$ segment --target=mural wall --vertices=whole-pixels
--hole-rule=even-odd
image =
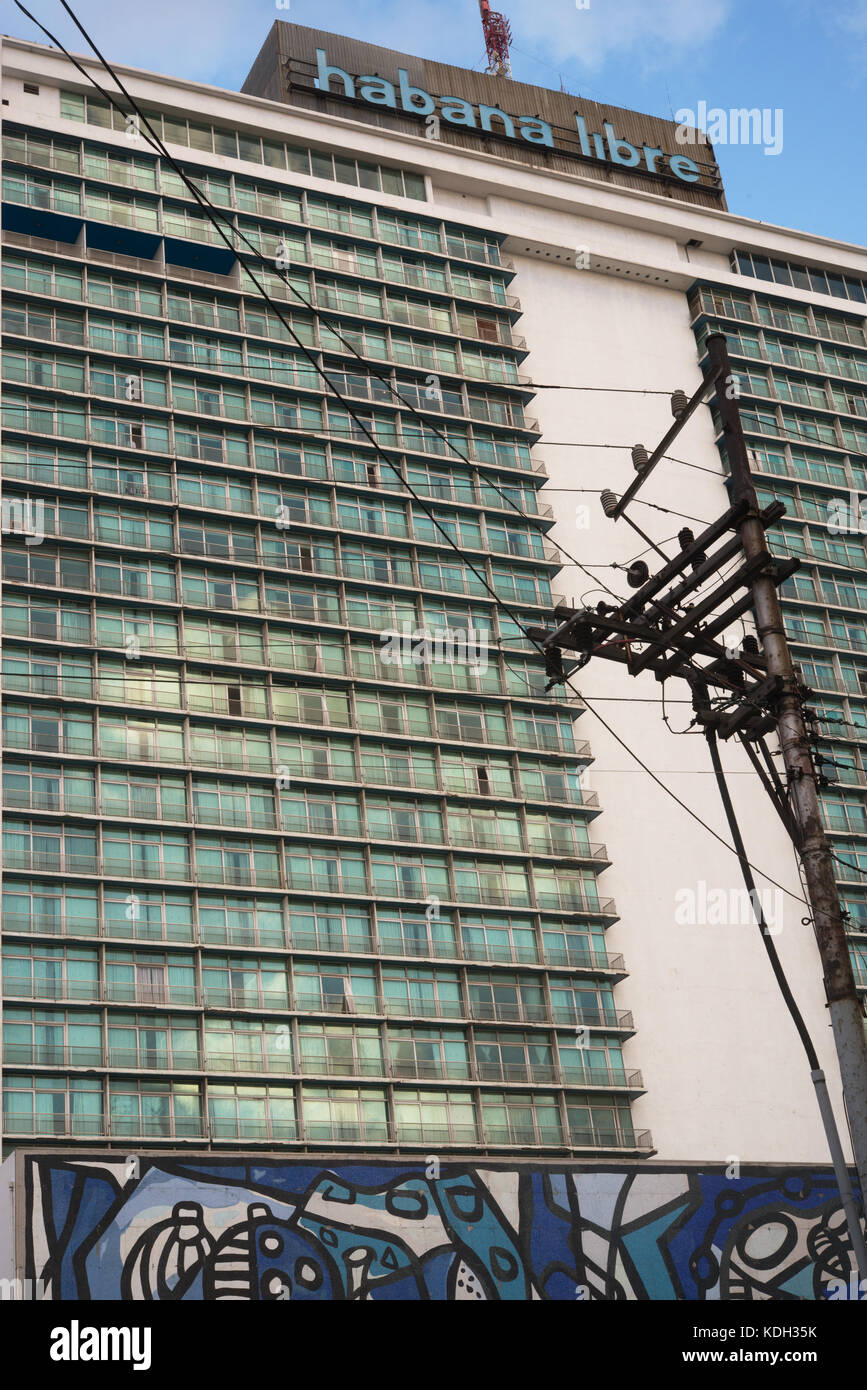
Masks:
[[[844,1216],[830,1170],[743,1168],[737,1178],[711,1167],[568,1165],[378,1161],[328,1164],[326,1160],[257,1158],[240,1161],[153,1156],[124,1161],[112,1155],[70,1156],[22,1154],[26,1277],[45,1280],[46,1297],[58,1299],[229,1300],[317,1299],[322,1300],[704,1300],[823,1299],[830,1283],[848,1279],[851,1266]]]

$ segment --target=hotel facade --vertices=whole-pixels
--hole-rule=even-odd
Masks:
[[[672,423],[667,392],[697,387],[709,331],[727,333],[761,499],[787,504],[771,548],[804,561],[783,592],[791,637],[819,719],[828,829],[834,838],[858,981],[867,987],[867,637],[864,532],[857,499],[867,495],[867,252],[729,213],[712,147],[678,140],[674,124],[277,22],[241,94],[117,67],[169,151],[217,211],[211,220],[126,106],[114,111],[58,51],[3,40],[3,911],[4,1143],[9,1147],[174,1149],[677,1161],[826,1162],[810,1078],[741,894],[736,859],[635,764],[630,748],[706,823],[727,838],[702,738],[691,735],[683,694],[597,663],[554,688],[523,628],[550,622],[555,603],[626,596],[624,572],[643,542],[601,513],[599,492],[628,486],[634,443],[652,448]],[[818,959],[791,847],[747,761],[726,750],[734,795],[779,951],[844,1118]],[[646,487],[635,519],[663,546],[725,509],[725,461],[711,409],[696,415]]]

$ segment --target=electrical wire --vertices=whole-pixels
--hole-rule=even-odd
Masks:
[[[673,392],[661,389],[643,388],[603,387],[590,385],[548,384],[532,382],[532,391],[549,390],[572,390],[603,393],[655,395],[672,397]]]
[[[675,730],[670,723],[667,715],[666,708],[665,680],[661,684],[662,719],[666,726],[673,735],[680,736],[685,736],[692,735],[696,721],[694,718],[685,730]],[[695,732],[700,735],[700,730]]]
[[[584,389],[588,390],[611,391],[617,391],[625,393],[642,394],[669,394],[663,391],[658,391],[654,392],[649,388],[605,388],[585,387],[577,386],[573,388],[568,387],[564,386],[557,386],[540,384],[539,389]],[[119,80],[116,76],[112,71],[109,66],[99,53],[95,46],[86,34],[83,28],[78,22],[72,12],[68,5],[64,5],[70,15],[74,20],[81,31],[84,34],[91,46],[100,58],[107,70],[114,76],[117,82],[119,87],[124,90],[122,85]],[[416,418],[423,419],[423,423],[430,424],[422,417],[417,415],[417,412],[414,411],[410,403],[406,401],[406,399],[393,389],[390,382],[384,378],[380,377],[379,379],[384,381],[384,383],[391,392],[396,395],[399,400],[406,406],[407,406],[411,409],[413,414],[416,414]],[[470,460],[465,458],[453,445],[452,441],[448,440],[447,436],[442,435],[440,432],[435,430],[434,432],[440,434],[440,437],[444,439],[447,444],[459,458],[462,458],[466,462],[472,466]],[[514,507],[525,520],[529,520],[517,505],[512,499],[508,497],[498,488],[496,489],[500,494],[508,503]],[[345,346],[349,347],[351,351],[353,351],[355,356],[360,360],[364,360],[358,352],[354,349],[353,345],[349,344],[340,334],[336,334],[344,344]],[[292,285],[287,281],[284,282],[295,292],[305,305],[307,307],[313,310],[313,306],[305,301],[303,300],[303,296],[301,296],[296,287]],[[191,183],[185,177],[178,169],[179,174],[183,178],[187,185],[200,202],[202,201],[197,192],[193,187]],[[164,145],[162,145],[162,142],[159,142],[159,146],[169,159],[170,159]],[[335,389],[331,383],[328,383],[336,396],[341,399],[340,395]],[[92,77],[88,74],[84,74],[89,77],[92,82],[97,86],[100,91],[102,90]],[[573,559],[571,563],[578,566],[580,568],[584,568],[581,564]],[[247,244],[252,246],[252,244],[246,236],[242,232],[241,234],[247,242]],[[690,466],[697,467],[697,465],[693,465],[684,461],[678,461],[687,465],[685,466]],[[135,105],[129,97],[128,93],[124,92],[130,102],[134,107]],[[670,509],[666,509],[658,505],[656,509],[665,511]],[[268,302],[272,304],[272,307],[276,307],[273,303],[268,296],[265,297],[268,298]],[[657,504],[644,503],[644,505],[653,506]],[[151,131],[152,136],[153,134],[152,129],[148,123],[148,127]],[[236,230],[231,222],[230,225],[234,231]],[[433,517],[430,519],[434,520],[434,524],[437,525],[436,521]],[[214,212],[213,205],[211,205],[211,211]],[[696,518],[690,518],[688,519],[700,520]],[[610,446],[597,446],[600,447],[612,447]],[[19,5],[19,8],[23,9],[23,6]],[[672,513],[673,514],[683,515],[684,514]],[[604,568],[602,565],[597,568]],[[378,375],[378,373],[374,372],[374,375]],[[327,376],[324,380],[328,381]],[[288,325],[286,325],[284,320],[284,325],[288,327]],[[106,95],[104,91],[102,95]],[[173,167],[177,169],[177,165]],[[352,431],[353,435],[356,431]],[[27,16],[32,19],[32,16]],[[43,32],[48,32],[43,29]],[[218,232],[221,229],[217,228]],[[299,346],[304,346],[299,343]],[[613,591],[608,590],[609,593]],[[26,9],[24,12],[27,13]],[[42,28],[41,24],[39,27]],[[338,431],[332,431],[335,432],[340,432]],[[711,470],[705,470],[708,471],[713,471]],[[34,22],[38,22],[34,20]],[[216,226],[216,222],[214,225]],[[290,328],[290,332],[292,331]],[[318,368],[315,369],[319,370]],[[279,316],[279,310],[278,313]]]
[[[153,147],[160,151],[200,204],[229,249],[241,260],[241,256],[216,219],[220,211],[213,208],[194,186],[154,132],[149,122],[129,94],[115,71],[103,56],[66,1],[60,1],[105,69],[113,79],[134,111],[147,127],[152,138]],[[577,696],[624,749],[662,789],[668,795],[715,839],[731,852],[737,854],[737,849],[727,842],[660,780],[620,737],[567,677],[564,683],[571,685]],[[454,543],[403,477],[397,467],[381,448],[364,423],[354,413],[351,407],[332,385],[335,395],[350,415],[358,424],[388,466],[392,468],[409,492],[428,514],[435,525],[442,531],[451,547],[466,561],[466,557],[458,546]],[[123,114],[127,114],[96,80],[68,51],[26,8],[19,0],[13,0],[16,5],[67,58],[86,79],[91,82],[109,103]],[[248,268],[248,273],[265,301],[274,309],[291,336],[319,374],[327,381],[325,373],[285,319],[278,307]],[[467,565],[480,580],[495,602],[499,604],[521,631],[526,631],[514,613],[487,583],[486,579],[477,572],[472,565]],[[796,896],[762,871],[757,869],[767,881],[780,888],[790,896]],[[534,639],[530,638],[542,653],[545,649]],[[629,447],[608,445],[600,447]],[[520,673],[524,680],[526,674]],[[610,591],[613,597],[619,597]]]
[[[787,980],[768,929],[745,849],[719,756],[716,732],[711,725],[705,732],[717,778],[717,782],[732,837],[735,843],[744,878],[759,927],[762,940],[781,994],[803,1045],[814,1080],[821,1069],[817,1054],[805,1022]],[[857,1207],[853,1214],[847,1207],[847,1215],[852,1233],[853,1248],[861,1232],[861,1222]],[[854,1145],[850,1119],[848,1099],[844,1089],[843,1101],[850,1141]],[[802,887],[806,878],[801,871],[800,856],[797,856]],[[803,920],[812,922],[815,934],[815,923],[809,918]],[[842,1165],[842,1153],[839,1158]]]
[[[595,707],[595,702],[582,693],[578,692],[583,705],[589,710],[615,740],[634,760],[651,779],[694,820],[700,825],[716,840],[728,850],[738,856],[738,849],[728,842],[672,791],[625,742],[608,723]],[[749,866],[764,879],[798,902],[806,901],[747,860]]]
[[[142,112],[68,6],[60,0],[76,25],[150,133],[149,145],[163,155],[193,195],[228,248],[239,260],[270,308],[274,311],[306,358],[369,441],[415,499],[420,499],[394,464],[386,455],[373,430],[352,409],[349,401],[336,387],[281,312],[280,308],[253,273],[233,239],[243,240],[251,250],[256,261],[271,266],[247,235],[231,220],[233,213],[215,206],[192,181],[170,154]],[[326,315],[303,296],[291,279],[281,275],[281,280],[305,308],[326,324],[334,335],[398,401],[422,426],[440,439],[457,459],[472,469],[473,461],[458,449],[452,439],[432,421],[418,411],[392,384],[390,379],[372,367]],[[530,520],[520,507],[488,476],[488,483],[524,521]],[[76,62],[79,70],[90,80],[113,107],[120,109],[117,102]],[[572,564],[583,571],[583,565],[562,546],[557,546]],[[612,598],[623,601],[609,586],[603,585]],[[38,24],[19,1],[15,0],[16,6]],[[233,236],[227,235],[218,218],[226,222]],[[328,433],[341,433],[340,428],[328,426]],[[347,436],[356,437],[356,431],[346,427]],[[428,513],[441,531],[435,517]],[[76,61],[64,50],[72,62]],[[49,32],[39,25],[45,34]]]
[[[220,215],[228,221],[229,214],[213,206],[196,187],[167,150],[108,62],[99,51],[68,5],[60,1],[106,70],[114,79],[122,93],[152,135],[149,143],[163,155],[191,192],[228,248],[241,262],[262,297],[277,315],[298,347],[375,449],[377,454],[396,475],[406,489],[445,538],[447,543],[464,561],[489,594],[509,615],[521,631],[525,629],[513,612],[487,582],[486,577],[476,569],[412,487],[365,423],[352,408],[351,404],[334,385],[286,319],[279,306],[260,283],[217,219]],[[97,89],[110,105],[124,114],[118,103],[26,8],[19,0],[15,0],[16,5],[65,55],[74,65]],[[409,402],[403,402],[425,424],[429,423],[415,411]],[[526,515],[509,499],[510,503],[526,521]],[[239,230],[229,221],[233,233]],[[461,454],[457,456],[469,463]]]
[[[769,931],[728,788],[719,753],[716,731],[709,726],[705,732],[719,791],[743,876],[760,930],[761,938],[779,989],[805,1050],[811,1071],[820,1071],[819,1060],[805,1022],[790,988]]]

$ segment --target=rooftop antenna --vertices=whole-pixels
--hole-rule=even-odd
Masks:
[[[489,0],[479,0],[488,61],[487,74],[510,78],[512,74],[509,47],[512,37],[510,23],[502,14],[491,10]]]

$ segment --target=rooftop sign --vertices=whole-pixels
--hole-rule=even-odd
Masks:
[[[408,70],[397,68],[397,84],[376,75],[352,76],[342,68],[328,64],[327,50],[316,47],[317,85],[322,93],[332,93],[380,107],[424,117],[428,139],[438,139],[441,122],[470,131],[481,131],[539,146],[556,149],[554,129],[549,123],[537,117],[510,114],[495,106],[474,103],[449,95],[433,95],[423,88],[410,83]],[[701,172],[698,164],[684,155],[666,154],[662,148],[643,144],[639,147],[619,137],[611,121],[604,121],[602,133],[589,131],[584,116],[575,111],[574,116],[580,149],[583,155],[609,164],[652,174],[670,173],[685,183],[697,183]]]
[[[505,159],[543,174],[593,181],[670,198],[692,205],[726,209],[725,195],[713,145],[701,131],[690,131],[688,142],[676,122],[585,97],[443,63],[333,33],[276,20],[244,84],[242,91],[327,117],[343,117],[378,129],[425,137],[432,145]],[[415,158],[422,169],[430,163],[421,147]],[[324,140],[339,139],[339,132],[323,127]]]

